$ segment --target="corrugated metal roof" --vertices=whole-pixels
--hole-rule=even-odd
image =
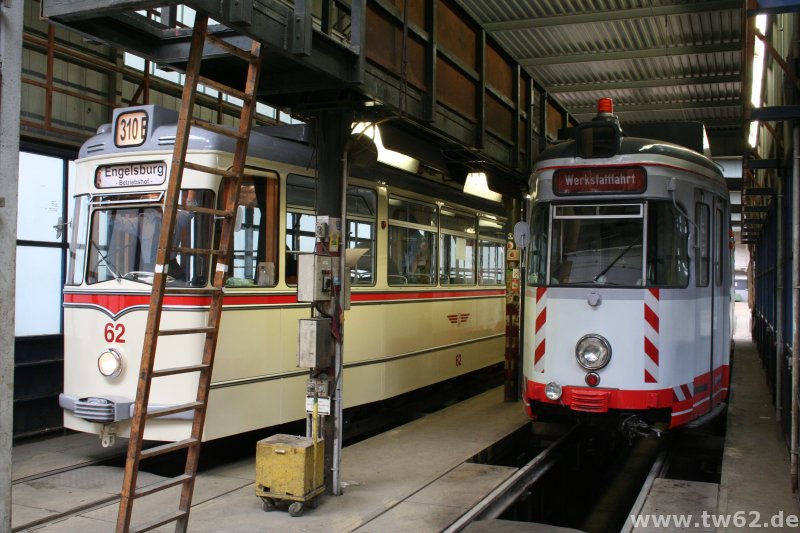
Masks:
[[[740,128],[743,115],[742,94],[743,2],[735,0],[694,1],[690,0],[458,0],[463,7],[476,18],[494,39],[579,120],[592,118],[597,99],[603,96],[612,97],[621,120],[637,122],[697,120],[706,122],[713,140],[714,128]]]

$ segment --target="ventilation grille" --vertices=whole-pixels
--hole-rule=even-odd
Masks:
[[[571,408],[576,411],[580,411],[598,413],[607,412],[610,398],[610,392],[580,389],[572,391],[572,397]]]
[[[75,416],[79,417],[91,422],[104,423],[110,423],[114,421],[114,403],[106,399],[100,398],[94,398],[90,397],[81,399],[76,402],[74,412]]]

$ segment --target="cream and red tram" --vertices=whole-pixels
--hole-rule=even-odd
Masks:
[[[345,408],[379,401],[502,362],[504,347],[505,222],[500,208],[435,183],[422,183],[378,163],[368,168],[354,168],[347,189],[347,247],[367,248],[353,272],[351,310],[347,311],[344,362]],[[116,110],[113,121],[82,146],[77,162],[68,277],[64,292],[65,372],[61,404],[66,428],[103,435],[107,444],[115,435],[128,436],[152,281],[155,253],[174,140],[176,113],[152,105]],[[205,441],[304,418],[307,371],[297,367],[298,319],[309,317],[309,306],[296,301],[296,251],[313,252],[316,184],[312,146],[261,130],[252,132],[245,179],[239,201],[233,268],[225,289],[224,306],[204,435]],[[205,325],[209,299],[203,292],[214,269],[213,257],[177,253],[167,268],[167,286],[188,289],[165,297],[162,326],[168,329]],[[186,160],[215,169],[231,165],[233,144],[228,137],[193,128]],[[211,215],[177,212],[174,246],[184,249],[213,248],[214,224]],[[185,170],[180,201],[210,208],[219,206],[220,176]],[[196,392],[196,376],[173,376],[153,382],[149,409],[190,402]],[[185,366],[200,350],[188,340],[168,336],[158,341],[158,365]],[[145,439],[178,440],[188,436],[190,420],[178,415],[154,419],[147,424]]]
[[[536,165],[530,183],[532,194],[525,294],[524,383],[523,399],[529,416],[541,420],[558,417],[627,420],[638,429],[660,421],[674,428],[721,408],[728,394],[731,327],[731,263],[728,190],[718,165],[701,153],[667,142],[625,136],[607,101],[595,119],[576,128],[575,139],[547,148]]]

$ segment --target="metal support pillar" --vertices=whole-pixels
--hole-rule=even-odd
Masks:
[[[507,257],[506,282],[506,319],[505,358],[504,367],[505,373],[504,400],[508,402],[515,402],[520,398],[521,380],[523,333],[524,294],[525,282],[523,274],[523,268],[524,260],[521,256],[525,254],[527,250],[511,249],[515,224],[521,220],[521,203],[518,199],[506,196],[504,201],[507,217],[506,230],[509,246],[506,250]],[[509,255],[518,255],[517,259],[512,260]]]
[[[797,492],[798,488],[798,424],[800,420],[800,407],[798,403],[798,393],[800,393],[800,333],[800,131],[797,124],[793,125],[792,205],[792,319],[793,329],[792,352],[791,427],[791,440],[790,444],[791,454],[791,483],[793,492]]]
[[[2,67],[0,74],[0,531],[11,531],[11,502],[14,366],[16,249],[21,82],[21,62],[23,35],[23,0],[10,0],[0,3],[0,63]]]
[[[776,420],[780,422],[782,415],[782,408],[781,397],[784,348],[785,341],[783,337],[784,329],[784,287],[785,283],[784,276],[785,248],[783,231],[784,220],[783,189],[782,176],[778,176],[776,183],[776,218],[777,226],[776,230],[777,248],[776,293],[776,358],[775,381],[775,400]]]
[[[337,495],[341,494],[340,472],[342,441],[344,318],[343,306],[344,300],[344,254],[346,234],[346,216],[347,147],[352,121],[352,113],[345,111],[322,111],[314,118],[316,133],[318,182],[317,195],[317,218],[338,222],[338,227],[328,227],[331,237],[327,242],[327,251],[334,259],[332,263],[335,289],[331,300],[324,310],[332,319],[332,331],[334,342],[333,366],[328,369],[314,369],[327,374],[332,390],[330,416],[326,417],[322,433],[326,442],[325,453],[326,489],[330,494]]]

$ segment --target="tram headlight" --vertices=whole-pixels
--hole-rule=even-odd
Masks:
[[[109,348],[98,357],[97,363],[99,372],[105,377],[112,378],[119,376],[123,369],[123,360],[121,354],[116,350],[112,348]]]
[[[549,400],[554,401],[560,399],[562,395],[562,388],[560,384],[556,382],[551,382],[546,385],[545,390],[545,395]]]
[[[582,337],[576,345],[575,351],[577,362],[584,368],[588,370],[597,370],[602,368],[607,365],[611,357],[611,348],[607,340],[601,336],[596,334],[590,334]]]

